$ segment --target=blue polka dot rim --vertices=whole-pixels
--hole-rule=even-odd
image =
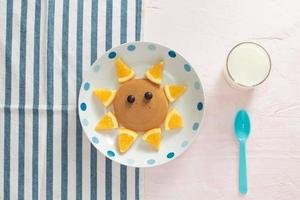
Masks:
[[[82,103],[81,102],[80,107],[82,111],[86,111],[87,109],[87,107],[86,103]]]
[[[171,58],[175,58],[176,56],[176,55],[175,51],[172,50],[168,52],[168,53]]]
[[[152,44],[149,44],[148,47],[148,49],[152,51],[156,50],[156,46]]]
[[[111,60],[112,59],[115,58],[117,54],[115,54],[117,53],[113,51],[109,53],[108,56]]]
[[[86,82],[87,83],[84,83],[83,87],[85,91],[88,91],[90,87],[90,83]]]
[[[200,112],[203,108],[203,103],[201,102],[200,101],[197,105],[197,108]]]
[[[92,141],[94,144],[98,144],[99,143],[99,139],[95,136],[92,137]]]
[[[174,157],[175,155],[175,153],[173,152],[171,152],[167,154],[167,158],[170,159]]]
[[[147,159],[147,164],[152,165],[156,162],[155,161],[154,159],[149,159],[148,161]]]
[[[107,154],[109,157],[114,157],[115,155],[115,153],[113,151],[109,150],[108,149]]]
[[[93,70],[94,72],[98,72],[100,69],[100,65],[98,64],[96,65],[95,65]]]
[[[199,126],[199,123],[197,122],[196,121],[193,125],[192,129],[195,131],[198,130]]]
[[[136,46],[134,45],[130,45],[127,47],[128,51],[134,51],[136,48]]]
[[[181,143],[181,147],[184,148],[188,145],[188,141],[184,141]]]
[[[200,83],[198,81],[194,83],[194,86],[196,90],[199,90],[201,87]]]
[[[191,70],[191,66],[189,64],[185,64],[184,67],[184,68],[186,72],[190,72]]]
[[[129,164],[133,164],[135,161],[132,159],[127,159],[127,163]]]
[[[82,122],[83,126],[85,126],[85,127],[89,125],[87,124],[89,124],[87,119],[83,119]]]

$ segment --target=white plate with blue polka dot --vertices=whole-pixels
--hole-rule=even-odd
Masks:
[[[80,89],[78,101],[78,108],[80,120],[84,131],[92,144],[102,153],[107,157],[117,162],[128,166],[137,167],[152,167],[166,163],[181,155],[191,144],[197,136],[203,118],[205,105],[204,102],[204,94],[201,82],[191,64],[177,52],[161,45],[147,42],[134,42],[121,45],[110,50],[98,59],[88,70],[84,72],[84,78]],[[100,133],[95,130],[96,125],[99,121],[107,112],[112,110],[112,107],[105,108],[93,95],[93,90],[97,88],[117,89],[119,85],[116,75],[114,61],[117,57],[121,57],[136,73],[136,77],[144,77],[144,73],[152,66],[162,60],[164,61],[164,69],[162,85],[167,84],[185,84],[188,88],[184,95],[174,102],[169,104],[169,109],[175,108],[182,116],[184,123],[184,128],[174,131],[169,132],[162,129],[161,147],[159,151],[155,151],[148,147],[142,139],[142,133],[136,140],[132,146],[126,153],[120,154],[118,150],[117,143],[118,129],[112,131]]]

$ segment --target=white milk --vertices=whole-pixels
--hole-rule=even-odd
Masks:
[[[232,49],[227,58],[227,63],[225,71],[228,80],[242,87],[253,87],[258,85],[263,82],[268,76],[270,72],[271,66],[271,61],[269,56],[265,49],[259,45],[251,42],[248,42],[239,44]]]

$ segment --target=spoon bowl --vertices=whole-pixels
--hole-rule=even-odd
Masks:
[[[234,131],[235,135],[240,142],[242,141],[246,141],[250,133],[251,128],[250,125],[250,120],[248,115],[246,111],[242,109],[243,110],[238,111],[238,112],[235,119],[234,127]]]

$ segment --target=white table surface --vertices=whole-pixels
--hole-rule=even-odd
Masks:
[[[145,200],[159,200],[228,199],[289,200],[300,199],[300,2],[296,0],[200,0],[177,1],[171,0],[147,0],[144,6],[144,40],[160,43],[176,50],[191,62],[200,76],[206,92],[206,116],[200,130],[199,137],[187,152],[179,158],[168,164],[156,168],[146,169],[145,176]],[[251,92],[240,91],[230,88],[223,78],[222,71],[228,51],[237,43],[242,41],[254,41],[264,46],[271,55],[273,68],[270,76],[265,84]],[[252,132],[247,144],[248,178],[248,195],[242,199],[238,192],[238,145],[232,133],[233,120],[237,110],[242,107],[248,110],[252,120]]]

